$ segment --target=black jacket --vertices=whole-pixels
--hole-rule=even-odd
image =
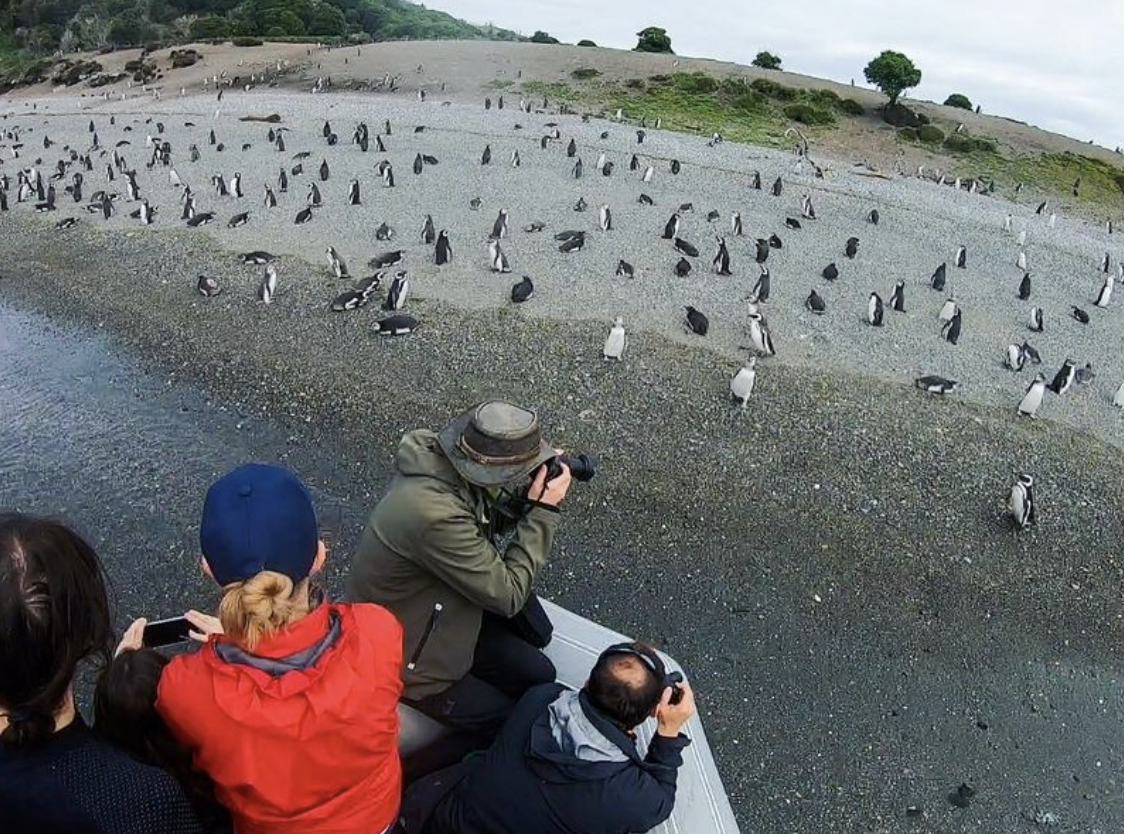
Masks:
[[[681,750],[691,742],[684,736],[672,739],[656,735],[642,760],[633,739],[593,708],[583,693],[580,700],[581,712],[602,738],[623,753],[622,761],[587,761],[563,750],[552,733],[549,707],[566,689],[559,684],[546,684],[531,689],[520,701],[491,748],[434,810],[424,834],[628,834],[648,831],[670,817],[675,800],[677,769],[682,763]]]

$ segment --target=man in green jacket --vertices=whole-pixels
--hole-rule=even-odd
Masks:
[[[348,594],[354,600],[381,604],[395,614],[405,629],[404,700],[443,723],[470,732],[480,746],[488,744],[525,690],[555,679],[554,665],[527,638],[526,620],[547,622],[535,641],[540,646],[549,641],[549,623],[531,590],[536,576],[546,562],[560,520],[559,507],[572,481],[568,466],[558,461],[549,481],[547,464],[558,452],[543,441],[535,412],[498,400],[481,404],[462,414],[440,433],[419,429],[405,434],[397,451],[395,478],[368,520],[348,581]],[[501,550],[498,536],[508,542]]]

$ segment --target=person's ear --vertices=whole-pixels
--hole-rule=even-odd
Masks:
[[[314,575],[322,571],[326,562],[326,558],[327,552],[325,544],[322,540],[318,540],[318,549],[312,566],[310,571],[310,575]]]
[[[205,557],[201,556],[200,559],[200,567],[202,572],[211,579],[217,581],[209,564]]]

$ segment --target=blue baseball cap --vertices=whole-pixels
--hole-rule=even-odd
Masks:
[[[201,550],[217,582],[223,585],[248,579],[265,570],[281,573],[297,582],[309,576],[318,551],[319,532],[311,497],[307,489],[294,474],[281,467],[252,463],[238,467],[214,483],[207,492],[200,527]]]

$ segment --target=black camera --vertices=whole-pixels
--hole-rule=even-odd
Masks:
[[[547,483],[560,475],[562,471],[561,465],[565,464],[570,468],[571,476],[575,479],[582,482],[588,482],[595,476],[598,463],[596,457],[583,453],[574,455],[564,454],[551,459],[547,463]]]
[[[677,671],[672,671],[666,675],[665,686],[672,688],[672,694],[669,700],[670,704],[675,705],[679,704],[682,700],[685,693],[682,685],[684,681],[684,677],[682,673]]]

